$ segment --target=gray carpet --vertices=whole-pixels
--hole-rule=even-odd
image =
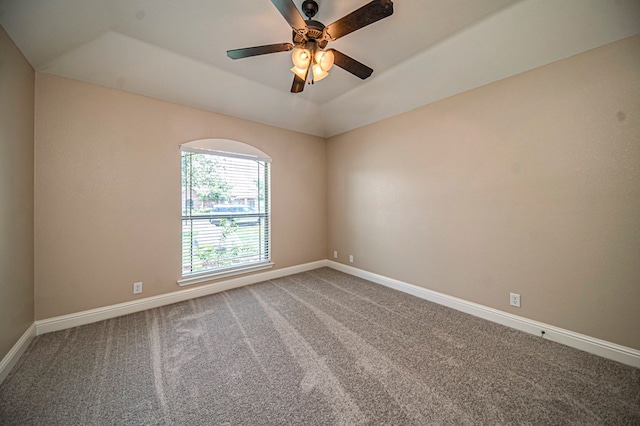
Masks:
[[[333,270],[325,268],[110,320],[37,337],[0,388],[0,423],[10,425],[99,425],[324,424],[640,424],[640,370],[519,332]]]

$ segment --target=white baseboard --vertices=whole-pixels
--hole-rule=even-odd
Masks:
[[[640,369],[640,351],[635,349],[616,344],[529,319],[427,289],[414,285],[329,260],[326,265],[332,268],[415,296],[424,299],[497,323],[535,335],[606,358],[611,359]]]
[[[33,322],[30,327],[26,330],[20,338],[0,362],[0,384],[1,384],[26,350],[33,339],[36,335],[36,326]]]
[[[66,329],[183,301],[240,287],[315,269],[326,266],[415,296],[442,305],[500,324],[538,336],[544,332],[544,338],[635,367],[640,369],[640,351],[630,348],[515,315],[397,280],[329,260],[323,260],[231,279],[211,284],[142,299],[37,321],[30,328],[0,364],[0,382],[19,358],[35,335]]]
[[[304,264],[230,279],[206,285],[177,291],[170,293],[117,304],[37,321],[35,322],[37,335],[66,329],[117,317],[179,302],[216,293],[294,274],[327,266],[326,260],[322,260]]]

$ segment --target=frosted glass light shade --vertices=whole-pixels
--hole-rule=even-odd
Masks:
[[[329,74],[328,72],[322,69],[322,68],[319,64],[315,63],[312,67],[313,75],[313,81],[316,82],[321,80],[328,76]]]
[[[295,66],[291,68],[291,71],[295,74],[300,78],[304,80],[305,80],[307,72],[307,68],[299,68]]]
[[[296,68],[302,69],[306,69],[310,63],[311,57],[311,53],[309,50],[301,48],[295,48],[292,53],[292,61]]]
[[[318,50],[315,55],[315,62],[323,71],[328,72],[334,64],[334,55],[332,51],[328,51]],[[315,69],[314,71],[314,77],[315,75]]]

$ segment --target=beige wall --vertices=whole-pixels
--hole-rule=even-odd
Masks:
[[[326,144],[324,139],[289,131],[38,72],[36,80],[36,175],[35,240],[36,318],[41,319],[176,291],[181,272],[180,143],[203,138],[224,138],[237,140],[257,147],[272,157],[272,260],[281,268],[324,259],[326,251]],[[143,281],[144,293],[140,296],[132,295],[132,282]]]
[[[33,294],[34,290],[33,211],[34,189],[34,86],[35,72],[8,36],[0,26],[0,360],[5,356],[33,322],[34,317]]]
[[[328,141],[329,235],[328,254],[337,249],[344,264],[349,253],[354,254],[356,267],[498,309],[640,350],[640,131],[640,35],[442,101],[332,138]],[[522,306],[519,310],[508,305],[509,292],[521,293]]]
[[[640,76],[640,37],[630,38],[327,140],[41,73],[36,81],[36,318],[41,319],[136,299],[130,292],[133,281],[144,281],[144,297],[176,291],[180,270],[180,234],[179,143],[209,137],[236,139],[258,147],[273,157],[273,259],[280,268],[322,259],[337,249],[343,264],[351,252],[357,267],[612,342],[640,349],[640,336],[634,328],[640,321]],[[508,306],[509,291],[522,294],[522,309]]]

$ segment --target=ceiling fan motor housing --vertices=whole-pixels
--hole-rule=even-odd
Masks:
[[[308,41],[315,41],[320,48],[325,48],[328,43],[327,39],[323,37],[323,31],[325,27],[321,22],[309,19],[305,21],[307,28],[306,34],[302,34],[299,32],[293,31],[293,43],[297,45],[306,43]]]

